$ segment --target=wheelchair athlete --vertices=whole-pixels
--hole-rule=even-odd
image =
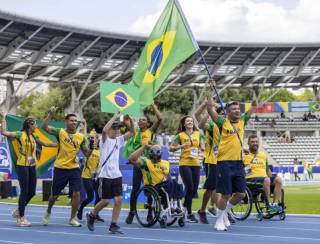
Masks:
[[[146,186],[153,186],[157,191],[163,200],[165,200],[161,202],[166,206],[163,208],[168,208],[170,205],[170,201],[169,203],[166,201],[165,192],[169,195],[169,201],[172,197],[173,186],[170,177],[170,166],[169,162],[165,160],[161,160],[162,153],[161,148],[159,145],[144,145],[137,150],[133,153],[131,155],[128,159],[130,163],[140,168],[142,172],[144,184]],[[146,148],[149,148],[149,158],[141,157],[141,156]],[[148,222],[152,220],[151,212],[148,212]],[[152,201],[148,198],[148,202]]]
[[[253,187],[262,187],[265,194],[268,206],[267,206],[270,213],[278,213],[282,211],[282,207],[279,204],[281,200],[282,188],[282,181],[280,177],[276,176],[272,176],[271,170],[269,168],[267,160],[267,156],[262,152],[259,151],[259,138],[255,135],[251,135],[248,139],[249,151],[245,154],[244,158],[244,162],[246,169],[246,176],[247,184],[249,188]],[[274,196],[273,203],[270,203],[270,192],[271,186],[274,186]]]

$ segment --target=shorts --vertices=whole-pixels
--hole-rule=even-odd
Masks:
[[[54,172],[52,186],[51,192],[53,196],[58,196],[68,183],[69,185],[69,191],[74,192],[80,192],[82,182],[81,181],[81,172],[80,168],[68,169],[66,169],[54,168]]]
[[[205,172],[205,176],[208,177],[208,166],[209,164],[205,162],[205,158],[203,161],[203,168]]]
[[[123,191],[122,186],[122,177],[120,177],[113,179],[106,178],[102,178],[98,179],[100,180],[101,194],[101,198],[104,199],[112,199],[115,197],[122,196]]]
[[[253,186],[263,186],[265,177],[253,177],[255,178],[250,178],[246,179],[247,186],[248,185]]]
[[[244,164],[240,161],[218,161],[217,166],[217,181],[216,190],[217,192],[222,194],[223,195],[231,195],[234,193],[245,193],[246,185],[245,175]]]
[[[204,184],[203,188],[207,190],[212,190],[212,191],[216,189],[217,177],[217,168],[216,164],[208,164],[208,175]]]

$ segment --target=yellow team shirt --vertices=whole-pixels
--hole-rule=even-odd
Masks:
[[[218,127],[214,122],[210,121],[206,124],[206,128],[205,137],[206,145],[204,153],[204,162],[210,164],[216,164],[217,162],[217,154],[220,137],[220,132]]]
[[[36,153],[37,145],[35,138],[37,138],[37,136],[33,134],[28,137],[27,133],[24,131],[17,131],[16,134],[16,138],[18,141],[20,147],[19,148],[19,155],[16,164],[20,166],[35,166],[37,161],[36,157]]]
[[[149,159],[144,157],[141,157],[141,162],[140,167],[143,177],[144,185],[156,185],[165,181],[167,175],[169,174],[170,170],[170,166],[169,162],[165,160],[161,160],[161,161],[155,164]]]
[[[179,166],[200,166],[199,155],[200,142],[203,138],[204,139],[202,134],[198,131],[193,131],[192,135],[189,136],[186,132],[181,132],[176,136],[175,141],[176,143],[181,145],[186,144],[190,145],[186,149],[181,149],[181,153],[180,157]]]
[[[233,161],[237,162],[242,160],[242,147],[244,136],[245,123],[249,120],[250,116],[245,113],[241,117],[237,123],[233,127],[231,123],[228,118],[225,118],[221,116],[218,116],[217,121],[215,121],[218,126],[221,133],[217,160],[218,162],[223,161]],[[240,141],[238,137],[237,132],[239,133]],[[240,142],[241,139],[241,144]]]
[[[66,129],[51,128],[51,134],[56,136],[57,138],[59,147],[58,148],[58,154],[55,162],[54,165],[55,168],[66,169],[70,169],[79,168],[80,166],[79,164],[77,155],[79,151],[82,147],[86,146],[86,141],[85,137],[82,133],[78,132],[76,132],[72,134],[67,133]]]
[[[268,176],[267,174],[268,168],[268,162],[266,154],[259,152],[256,154],[254,154],[250,152],[250,153],[245,155],[244,158],[244,162],[245,166],[249,166],[251,169],[251,174],[245,177],[248,179],[253,178],[264,178]]]
[[[94,149],[92,152],[92,153],[88,159],[87,160],[84,168],[83,169],[81,177],[85,179],[91,179],[93,175],[97,173],[98,165],[99,167],[100,152],[98,149]]]

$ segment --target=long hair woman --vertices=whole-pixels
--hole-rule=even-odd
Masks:
[[[20,187],[20,195],[18,204],[18,208],[11,214],[17,221],[17,226],[24,227],[31,226],[31,223],[26,219],[25,214],[25,208],[35,194],[36,190],[37,177],[36,174],[36,167],[37,159],[36,154],[37,144],[48,147],[55,147],[58,145],[45,142],[39,139],[34,133],[37,127],[36,122],[33,118],[27,118],[23,123],[21,131],[10,132],[5,129],[2,124],[0,127],[0,132],[3,136],[15,138],[19,141],[19,155],[16,164],[16,172],[18,179]]]
[[[178,131],[174,141],[170,147],[170,151],[174,151],[181,150],[181,153],[179,163],[179,172],[185,187],[185,194],[184,205],[186,208],[188,213],[187,218],[187,222],[197,223],[198,221],[192,212],[192,201],[193,197],[197,192],[198,187],[200,178],[200,171],[199,150],[203,151],[205,147],[204,136],[195,127],[193,118],[190,116],[186,116],[181,119]]]

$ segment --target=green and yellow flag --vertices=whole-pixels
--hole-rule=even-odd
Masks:
[[[144,107],[152,103],[155,94],[169,75],[176,67],[178,65],[183,62],[199,49],[198,45],[194,38],[181,9],[178,0],[170,0],[162,13],[148,39],[139,59],[137,67],[134,72],[132,83],[139,88],[140,102],[141,106]]]
[[[102,112],[115,113],[119,112],[123,114],[127,114],[136,117],[140,116],[139,93],[138,88],[132,85],[126,85],[108,82],[100,82],[100,92],[101,110]]]
[[[37,163],[36,165],[37,173],[41,175],[44,174],[55,160],[56,158],[58,148],[46,147],[41,147],[41,145],[37,145]],[[19,143],[17,139],[7,137],[7,143],[10,154],[11,162],[12,163],[11,167],[15,169],[16,163],[20,153],[19,148]],[[8,131],[20,131],[22,128],[23,122],[25,118],[19,116],[7,114],[5,118]],[[35,132],[35,135],[41,140],[45,142],[53,143],[57,143],[56,137],[49,134],[42,129],[43,122],[41,120],[37,120],[38,127]],[[60,128],[64,128],[64,122],[52,122],[51,124],[55,127]]]

